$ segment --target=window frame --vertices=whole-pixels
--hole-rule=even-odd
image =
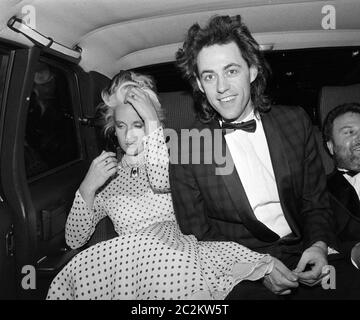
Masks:
[[[4,55],[8,56],[8,60],[7,65],[5,69],[4,80],[3,90],[0,101],[0,128],[4,128],[5,118],[6,106],[8,94],[9,84],[10,86],[11,70],[12,68],[15,55],[15,51],[10,48],[5,47],[2,43],[0,46],[0,55],[4,54]],[[2,152],[3,138],[3,130],[0,130],[0,153]],[[3,193],[3,189],[1,183],[0,184],[0,188],[1,196]],[[0,173],[0,181],[2,181],[1,178],[1,170]]]
[[[80,118],[82,110],[81,106],[80,93],[78,81],[78,78],[75,71],[69,65],[55,59],[51,57],[44,56],[40,56],[40,57],[37,63],[44,63],[63,72],[64,78],[66,79],[68,91],[70,95],[69,100],[73,113],[71,117],[74,122],[74,128],[76,135],[75,139],[77,144],[78,151],[78,155],[76,159],[67,162],[63,164],[47,170],[41,173],[35,175],[31,177],[26,178],[29,184],[52,175],[56,173],[79,163],[85,159],[84,148],[84,143],[83,138],[81,135],[81,129],[80,122],[77,120]]]

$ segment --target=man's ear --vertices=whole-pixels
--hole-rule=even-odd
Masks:
[[[198,77],[196,77],[197,84],[201,92],[204,93],[204,90],[200,81]]]
[[[258,68],[256,66],[252,65],[249,70],[250,70],[250,83],[251,83],[256,79],[258,72]]]
[[[332,141],[330,140],[326,142],[327,146],[327,147],[329,151],[332,156],[334,155],[334,146]]]

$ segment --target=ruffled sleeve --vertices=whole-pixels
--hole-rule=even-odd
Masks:
[[[214,299],[224,299],[237,284],[245,280],[254,281],[261,279],[266,275],[272,272],[274,265],[274,260],[269,254],[261,254],[251,250],[244,246],[234,242],[212,241],[200,241],[199,244],[201,263],[204,269],[212,268],[215,272],[206,274],[207,280]]]
[[[151,133],[145,137],[144,143],[144,147],[146,166],[147,173],[149,180],[151,186],[154,191],[161,192],[170,192],[169,175],[169,161],[168,150],[165,142],[164,135],[163,127],[159,127]]]
[[[65,230],[65,237],[67,245],[74,249],[76,249],[86,244],[90,238],[94,231],[97,224],[100,220],[106,216],[106,212],[103,200],[100,193],[95,196],[93,207],[89,208],[86,203],[83,199],[78,189],[77,190],[70,213],[67,219]]]

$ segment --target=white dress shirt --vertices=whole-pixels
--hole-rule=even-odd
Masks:
[[[260,117],[255,117],[253,111],[244,121],[255,119],[257,127],[255,132],[252,133],[241,130],[236,130],[224,136],[234,162],[237,171],[240,178],[250,204],[257,219],[281,237],[286,236],[292,232],[284,216],[281,206],[270,155],[268,146],[264,131]]]

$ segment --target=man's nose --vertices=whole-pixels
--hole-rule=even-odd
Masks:
[[[217,82],[217,91],[220,93],[222,93],[228,90],[229,88],[229,83],[226,77],[222,76],[219,76]]]

